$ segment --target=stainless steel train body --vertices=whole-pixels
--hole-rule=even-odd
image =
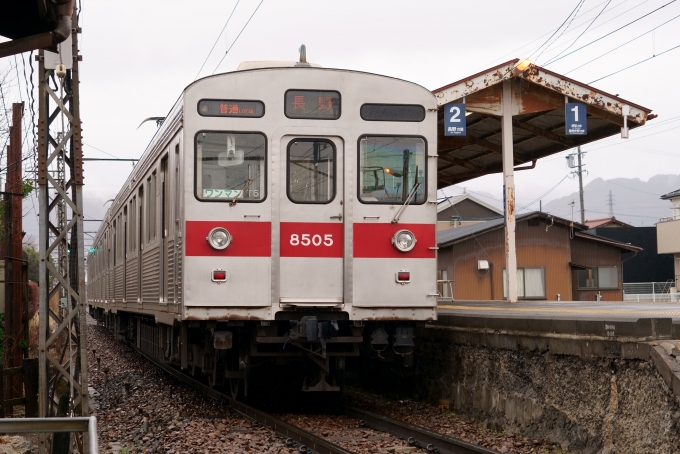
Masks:
[[[436,319],[436,100],[430,91],[410,82],[367,73],[302,66],[242,70],[201,79],[186,87],[109,209],[87,258],[88,302],[96,315],[109,317],[118,335],[125,335],[158,356],[206,374],[213,384],[246,376],[252,358],[271,356],[298,359],[307,355],[319,373],[304,386],[309,390],[337,390],[327,375],[344,366],[343,357],[357,355],[364,337],[378,352],[387,348],[407,357],[411,352],[413,322]]]

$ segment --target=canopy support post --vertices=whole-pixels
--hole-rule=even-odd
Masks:
[[[504,80],[502,88],[502,153],[504,190],[503,190],[505,225],[505,265],[506,270],[505,285],[507,292],[507,303],[517,303],[517,271],[516,248],[515,201],[514,166],[513,139],[513,128],[512,119],[513,115],[512,102],[512,80]]]

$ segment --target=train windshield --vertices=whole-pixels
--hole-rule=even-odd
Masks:
[[[299,139],[290,143],[288,147],[288,198],[295,203],[318,203],[323,204],[331,202],[335,196],[335,148],[332,142],[325,140],[317,140]]]
[[[427,192],[426,183],[426,144],[424,139],[419,137],[387,136],[365,136],[360,139],[359,162],[360,169],[359,182],[359,198],[362,203],[401,204],[405,202],[416,183],[420,183],[411,204],[421,204],[425,202]]]
[[[209,201],[221,201],[258,202],[264,200],[266,196],[266,186],[265,182],[266,168],[266,139],[263,134],[255,133],[201,132],[196,135],[196,195],[199,199]]]

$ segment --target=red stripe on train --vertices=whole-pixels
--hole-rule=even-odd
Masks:
[[[435,258],[435,250],[429,248],[436,247],[436,230],[434,224],[416,224],[356,223],[353,232],[354,249],[353,254],[355,258]],[[410,252],[402,252],[396,249],[391,241],[395,233],[403,229],[410,230],[415,236],[417,241],[415,246]]]
[[[186,256],[213,256],[236,257],[271,257],[271,222],[223,221],[186,221]],[[206,239],[210,231],[216,227],[224,227],[232,236],[232,242],[226,249],[219,251],[212,248]]]
[[[280,227],[280,257],[308,257],[339,258],[343,258],[343,224],[339,222],[333,223],[313,223],[291,222],[281,222]]]

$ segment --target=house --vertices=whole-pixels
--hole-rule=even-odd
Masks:
[[[644,249],[628,259],[624,254],[625,265],[623,269],[623,283],[632,283],[665,282],[674,278],[674,271],[673,256],[666,254],[658,254],[657,249],[657,232],[656,227],[623,227],[619,228],[599,227],[587,231],[590,233],[624,243],[634,245]]]
[[[660,220],[656,225],[657,233],[657,248],[659,254],[673,254],[674,260],[674,274],[675,288],[680,287],[680,189],[661,196],[661,200],[669,200],[671,203],[671,216]]]
[[[492,206],[466,193],[461,195],[447,197],[439,200],[437,208],[437,230],[442,230],[480,223],[503,216],[503,211]]]
[[[616,216],[611,217],[591,220],[586,220],[585,223],[588,229],[603,228],[614,228],[629,227],[633,227],[632,225],[616,219]]]
[[[639,252],[642,248],[587,233],[586,226],[541,212],[533,212],[516,216],[516,238],[518,295],[520,299],[594,301],[599,299],[609,301],[623,301],[622,277],[623,259],[622,254]],[[505,254],[504,219],[500,218],[486,222],[438,232],[438,280],[442,296],[451,297],[455,300],[501,300],[506,297],[505,280]]]

